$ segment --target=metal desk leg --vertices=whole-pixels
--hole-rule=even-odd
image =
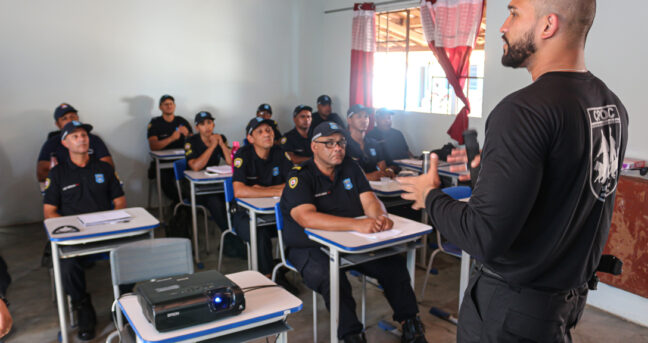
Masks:
[[[66,299],[65,299],[62,281],[58,248],[57,242],[51,242],[52,257],[54,276],[56,293],[58,314],[59,316],[60,334],[61,332],[62,343],[68,343],[68,338],[67,325],[66,321],[65,304]]]
[[[459,307],[460,309],[464,294],[467,287],[469,278],[470,264],[470,255],[463,251],[462,252],[461,262],[460,277],[459,303]]]
[[[190,181],[190,199],[191,203],[192,221],[193,238],[194,252],[194,258],[196,263],[199,264],[200,262],[198,243],[197,222],[196,207],[195,190],[195,186],[194,182]]]
[[[330,267],[330,342],[334,343],[338,343],[337,333],[339,322],[339,276],[340,272],[339,267],[339,252],[335,249],[329,248],[330,264],[329,269]]]
[[[413,248],[409,248],[407,252],[407,268],[410,275],[412,289],[415,289],[415,271],[416,249]]]
[[[258,271],[258,260],[257,247],[258,241],[257,243],[256,218],[256,212],[252,210],[248,210],[249,216],[249,229],[251,257],[251,262],[252,270]]]
[[[283,332],[282,332],[279,334],[277,339],[276,342],[281,343],[287,343],[288,341],[288,337],[287,331]]]
[[[161,182],[160,163],[159,158],[155,158],[156,174],[157,193],[158,199],[158,220],[163,223],[163,214],[162,197]]]
[[[419,252],[419,266],[426,270],[427,266],[427,258],[428,238],[428,234],[424,235],[421,240],[422,244],[421,250],[420,248]],[[426,224],[428,224],[429,219],[426,211],[424,207],[422,210],[421,208],[421,223]]]

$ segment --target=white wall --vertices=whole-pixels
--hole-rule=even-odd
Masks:
[[[145,132],[147,123],[153,115],[158,115],[157,101],[164,92],[174,95],[177,103],[177,112],[193,123],[193,114],[206,109],[216,116],[217,130],[240,141],[246,123],[254,115],[257,104],[270,102],[283,130],[292,126],[290,112],[298,102],[300,62],[303,52],[297,43],[304,14],[310,1],[288,0],[263,1],[241,0],[202,1],[198,0],[170,1],[118,0],[107,2],[72,0],[50,1],[43,0],[25,1],[0,0],[0,81],[0,196],[0,225],[42,220],[42,203],[35,176],[37,154],[48,132],[54,129],[52,110],[62,102],[69,102],[78,109],[81,120],[93,124],[97,134],[103,137],[115,159],[117,170],[126,184],[126,194],[129,205],[144,205],[146,201],[147,183],[145,174],[148,162]]]

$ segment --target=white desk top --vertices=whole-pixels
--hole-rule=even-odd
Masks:
[[[231,177],[232,175],[231,173],[227,174],[217,174],[207,173],[203,170],[201,171],[185,170],[184,174],[187,179],[193,182],[221,181]]]
[[[167,158],[180,158],[185,156],[185,152],[184,149],[165,149],[167,150],[162,150],[150,151],[149,154],[154,158],[164,159]]]
[[[44,224],[49,240],[55,242],[83,240],[91,241],[102,240],[102,236],[135,233],[139,231],[151,230],[159,225],[159,221],[142,207],[134,207],[121,210],[131,215],[132,219],[127,222],[108,224],[95,225],[86,227],[79,221],[78,215],[67,216],[45,219]],[[79,229],[79,232],[52,234],[55,229],[66,225],[74,226]],[[103,211],[97,213],[110,212],[108,211]]]
[[[280,197],[259,197],[257,198],[236,198],[237,203],[242,206],[249,209],[257,211],[274,211],[274,205],[280,201]]]
[[[193,341],[215,337],[252,328],[281,320],[287,315],[301,310],[303,305],[301,300],[280,287],[272,287],[250,291],[245,294],[246,309],[239,315],[225,318],[215,321],[182,329],[161,333],[156,330],[152,324],[147,321],[135,295],[122,296],[119,300],[119,305],[138,337],[144,342],[157,342],[155,343],[186,341]],[[270,285],[275,284],[260,273],[253,271],[245,271],[237,273],[225,275],[242,288],[261,285]]]
[[[395,179],[390,179],[385,181],[370,181],[370,185],[376,194],[383,196],[389,196],[401,194],[402,192],[400,185]]]
[[[388,215],[394,222],[393,230],[401,231],[397,235],[374,239],[357,235],[354,231],[330,231],[311,229],[304,229],[309,238],[322,244],[335,247],[339,250],[346,252],[353,252],[357,253],[365,250],[383,246],[387,246],[413,240],[432,231],[432,227],[409,219],[394,215]]]
[[[419,172],[423,172],[422,171],[423,160],[405,159],[393,161],[398,165],[407,168],[415,170]],[[444,161],[439,161],[438,168],[438,173],[442,175],[453,177],[457,177],[461,175],[467,175],[470,173],[467,171],[461,173],[450,171],[451,164]]]

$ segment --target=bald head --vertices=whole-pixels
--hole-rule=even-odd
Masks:
[[[585,43],[589,31],[592,25],[596,11],[596,0],[533,0],[534,5],[537,17],[539,17],[551,14],[556,14],[566,29],[566,34],[576,43]]]

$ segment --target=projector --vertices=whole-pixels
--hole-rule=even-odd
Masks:
[[[147,320],[160,332],[164,332],[183,328],[216,320],[229,316],[237,315],[245,309],[245,302],[244,295],[240,287],[217,271],[206,271],[198,273],[182,275],[146,281],[137,284],[135,290],[139,303]]]

